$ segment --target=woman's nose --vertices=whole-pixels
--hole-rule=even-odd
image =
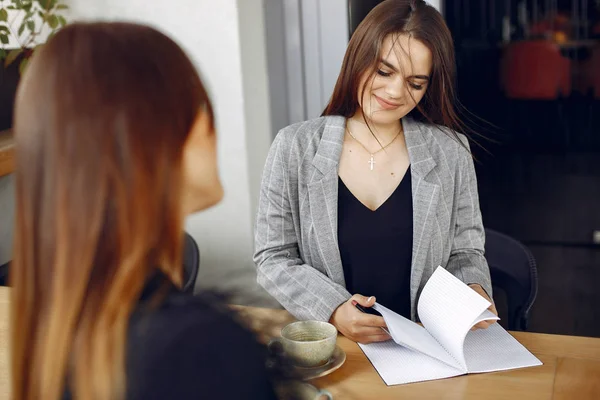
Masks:
[[[396,99],[400,98],[404,94],[405,86],[405,82],[403,78],[397,77],[397,78],[390,82],[386,85],[385,92],[390,98]]]

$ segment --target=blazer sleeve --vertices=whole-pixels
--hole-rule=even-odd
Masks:
[[[333,282],[330,278],[302,260],[298,243],[299,219],[294,219],[292,208],[298,209],[298,195],[293,195],[288,175],[296,171],[289,164],[291,150],[289,141],[282,130],[278,135],[271,147],[263,173],[255,232],[255,246],[254,261],[257,266],[257,280],[260,285],[292,314],[299,319],[312,319],[328,321],[336,308],[352,296],[343,286]]]
[[[455,235],[453,239],[451,252],[446,269],[467,284],[480,284],[487,294],[492,298],[492,288],[489,268],[484,255],[485,234],[479,204],[476,174],[472,158],[469,152],[461,148],[459,151],[461,155],[458,162],[459,170],[457,176],[457,210]],[[468,140],[462,137],[464,143],[468,145]]]

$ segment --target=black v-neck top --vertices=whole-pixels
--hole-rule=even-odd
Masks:
[[[390,197],[375,211],[370,210],[355,197],[340,178],[338,194],[338,240],[347,290],[351,293],[377,297],[377,302],[410,319],[410,286],[413,231],[413,214],[410,166],[404,177]]]

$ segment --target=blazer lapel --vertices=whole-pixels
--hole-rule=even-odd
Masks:
[[[405,135],[405,139],[411,164],[413,207],[413,239],[411,285],[411,302],[414,306],[424,269],[427,256],[430,246],[430,240],[434,229],[435,216],[440,190],[439,185],[430,181],[429,173],[437,164],[430,154],[425,129],[427,129],[424,125],[418,124],[410,117],[405,117],[402,121]],[[415,316],[415,308],[413,305],[413,320]]]
[[[342,148],[345,126],[345,117],[326,117],[323,135],[312,163],[315,168],[316,172],[308,185],[308,192],[310,209],[318,250],[328,274],[333,281],[341,285],[345,285],[343,270],[337,237],[338,199],[338,166]]]

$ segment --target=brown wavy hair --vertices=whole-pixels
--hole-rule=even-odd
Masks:
[[[149,277],[160,269],[176,286],[182,283],[182,254],[183,212],[181,208],[183,146],[200,110],[205,110],[213,122],[212,106],[195,67],[176,43],[152,28],[128,23],[77,23],[64,28],[34,55],[18,89],[15,112],[16,160],[16,224],[14,258],[11,268],[12,299],[11,338],[12,389],[14,400],[60,399],[67,385],[77,399],[113,399],[125,396],[125,342],[129,318]]]
[[[456,110],[455,105],[459,105],[456,94],[456,66],[452,36],[441,14],[433,7],[422,0],[385,0],[374,8],[359,25],[350,40],[332,96],[322,115],[339,115],[350,119],[359,108],[359,90],[361,77],[369,73],[368,82],[376,75],[380,57],[380,53],[384,39],[389,35],[407,34],[412,38],[425,44],[432,53],[432,72],[427,90],[422,100],[411,113],[416,120],[450,128],[450,131],[444,130],[462,144],[455,132],[474,132],[463,123]]]

